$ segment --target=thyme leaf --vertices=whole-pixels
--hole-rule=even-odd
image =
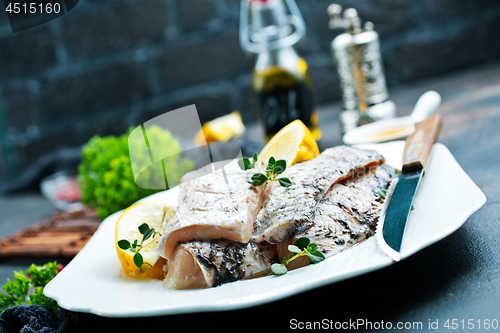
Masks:
[[[243,171],[245,171],[254,168],[255,165],[257,161],[258,157],[257,153],[255,152],[253,156],[253,158],[252,160],[248,159],[250,158],[244,157],[238,161],[238,164]]]
[[[324,254],[317,250],[318,247],[316,243],[311,243],[307,237],[301,237],[296,240],[293,245],[289,245],[288,248],[289,252],[296,254],[289,259],[283,258],[282,264],[276,263],[271,266],[271,270],[273,274],[278,276],[286,274],[287,270],[286,266],[292,261],[302,256],[308,256],[310,262],[315,263],[325,260]]]
[[[284,187],[288,187],[292,185],[291,180],[285,177],[277,178],[277,176],[283,173],[286,169],[287,165],[286,160],[277,160],[273,157],[270,157],[264,173],[256,173],[251,177],[251,181],[248,181],[248,183],[254,186],[267,186],[268,183],[274,181],[278,181],[279,184]],[[245,171],[254,168],[257,162],[258,155],[255,153],[252,160],[246,157],[244,157],[237,162],[240,168]]]
[[[140,244],[136,238],[131,244],[129,240],[122,239],[117,242],[118,247],[123,250],[129,250],[135,253],[133,257],[133,261],[135,265],[140,269],[144,263],[143,255],[140,252],[144,246],[148,245],[152,241],[162,235],[154,229],[156,228],[151,228],[147,223],[143,223],[137,228],[142,236],[142,241],[141,239]],[[163,223],[165,222],[166,212],[165,210],[160,225],[159,230],[162,230]],[[143,243],[151,237],[151,241],[145,244]]]

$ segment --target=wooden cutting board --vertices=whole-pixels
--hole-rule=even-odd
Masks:
[[[9,258],[72,258],[80,251],[100,225],[101,220],[97,218],[95,212],[89,209],[76,210],[78,211],[69,212],[55,213],[49,220],[35,224],[14,234],[0,239],[0,258],[4,259]]]

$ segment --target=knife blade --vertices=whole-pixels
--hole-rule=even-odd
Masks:
[[[413,200],[417,192],[418,186],[427,166],[432,148],[436,140],[441,127],[441,118],[439,114],[436,114],[423,121],[416,124],[414,133],[409,136],[406,140],[403,156],[403,163],[402,172],[392,181],[385,199],[388,203],[384,208],[377,226],[376,237],[380,247],[385,254],[395,261],[400,261],[401,257],[400,253],[404,232],[408,218],[411,213]]]

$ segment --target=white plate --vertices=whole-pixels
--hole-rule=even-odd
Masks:
[[[45,288],[44,293],[57,301],[60,306],[69,310],[92,313],[103,316],[116,317],[151,316],[203,311],[215,311],[235,309],[266,303],[308,290],[369,272],[394,263],[380,251],[374,237],[320,263],[292,271],[281,277],[272,276],[230,283],[214,288],[198,290],[170,290],[163,287],[160,281],[132,279],[124,275],[116,254],[114,242],[114,227],[121,211],[107,218],[84,248]],[[414,201],[414,207],[407,225],[402,247],[402,259],[442,239],[456,230],[475,212],[487,202],[485,196],[461,168],[446,147],[441,144],[435,144],[429,166]],[[392,142],[383,144],[363,146],[378,149],[392,166],[400,167],[404,142]],[[176,204],[178,188],[150,196],[141,201],[160,202]]]

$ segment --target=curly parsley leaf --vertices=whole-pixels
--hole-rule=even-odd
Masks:
[[[162,190],[141,188],[136,184],[132,168],[129,152],[129,148],[135,152],[143,152],[142,148],[136,147],[138,143],[134,143],[129,147],[128,136],[135,128],[130,128],[127,133],[117,137],[113,136],[102,137],[94,136],[82,149],[82,161],[78,168],[79,174],[78,182],[82,193],[82,201],[86,206],[96,209],[99,217],[103,219],[115,212],[125,208],[142,198]],[[147,133],[148,141],[151,146],[162,147],[162,153],[166,156],[180,156],[182,147],[178,139],[171,133],[158,126],[150,126]],[[163,160],[165,169],[169,172],[169,184],[178,183],[184,174],[194,169],[195,165],[192,160],[179,158],[170,158]],[[163,174],[152,171],[144,170],[140,177],[151,180],[151,183],[157,183],[164,182]],[[137,156],[138,160],[151,161],[147,151]]]
[[[53,262],[40,266],[33,264],[27,269],[27,275],[22,271],[14,271],[14,276],[13,280],[8,279],[3,288],[4,293],[0,293],[0,310],[2,311],[9,307],[18,305],[25,303],[29,305],[34,304],[44,305],[49,307],[56,313],[58,309],[57,303],[43,294],[43,289],[57,274],[62,267],[56,262]],[[30,288],[34,288],[34,292],[28,296]]]

